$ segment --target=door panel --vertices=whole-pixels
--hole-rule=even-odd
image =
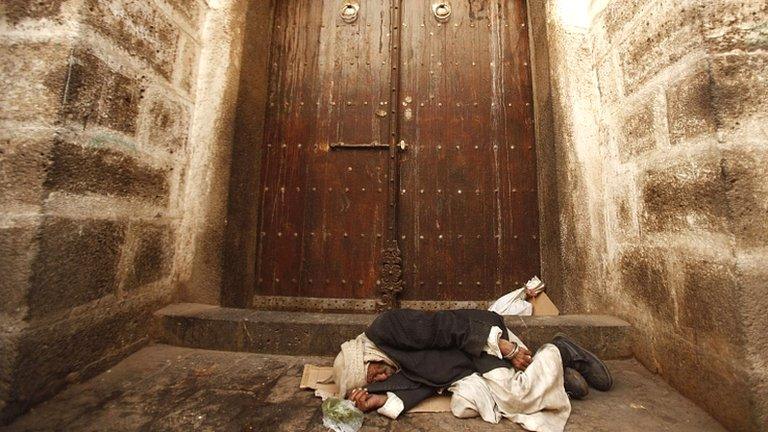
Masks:
[[[401,118],[401,138],[410,144],[410,150],[400,157],[399,232],[403,254],[405,288],[402,298],[410,300],[488,300],[518,286],[539,271],[536,179],[531,86],[528,65],[529,52],[524,1],[517,0],[452,1],[452,13],[448,22],[440,24],[433,16],[429,1],[407,1],[403,3]]]
[[[341,1],[294,0],[276,2],[269,107],[266,125],[266,146],[263,158],[260,229],[257,295],[354,298],[372,298],[374,294],[383,244],[386,210],[387,154],[379,149],[331,149],[332,144],[387,142],[390,117],[377,115],[378,110],[388,111],[390,70],[389,57],[389,8],[376,0],[360,1],[359,18],[352,24],[343,22],[340,15]]]
[[[275,4],[270,95],[263,160],[257,295],[362,299],[376,298],[384,243],[395,232],[402,253],[405,287],[401,297],[406,300],[489,300],[517,286],[539,271],[538,214],[528,34],[525,0],[454,0],[449,21],[438,23],[428,0],[401,0],[400,22],[390,23],[390,2],[359,0],[359,17],[352,25],[339,17],[343,1],[279,0]],[[392,207],[388,200],[389,160],[395,160],[399,181]],[[408,150],[397,155],[386,152],[390,129],[408,144]],[[390,55],[390,38],[400,30],[399,57]],[[380,143],[381,148],[355,149],[338,147],[339,142],[347,145]],[[387,212],[395,208],[396,223],[390,231]],[[399,80],[389,75],[399,70]],[[399,117],[390,118],[393,109]]]

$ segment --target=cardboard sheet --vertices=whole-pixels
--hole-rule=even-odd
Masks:
[[[547,295],[546,292],[542,292],[537,296],[530,301],[532,305],[533,309],[532,315],[537,316],[550,316],[559,315],[559,310]]]
[[[314,390],[317,397],[338,397],[338,386],[332,382],[332,377],[333,369],[329,366],[319,366],[308,364],[304,366],[300,387],[302,389]],[[426,399],[407,412],[411,413],[427,413],[450,412],[450,397],[445,395],[441,395]]]

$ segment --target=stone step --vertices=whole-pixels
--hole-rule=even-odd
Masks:
[[[270,311],[228,308],[209,305],[184,303],[170,305],[156,312],[153,333],[154,339],[159,342],[184,347],[228,351],[311,356],[333,356],[338,352],[340,344],[361,334],[376,316],[371,314],[353,314]],[[600,315],[562,315],[542,317],[524,317],[512,316],[504,317],[508,328],[517,335],[531,348],[535,349],[542,344],[550,341],[557,332],[564,332],[586,348],[605,359],[631,358],[631,326],[626,322],[615,317]]]

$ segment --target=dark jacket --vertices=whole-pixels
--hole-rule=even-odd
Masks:
[[[456,381],[475,372],[483,373],[499,367],[512,367],[509,362],[483,353],[491,327],[496,326],[502,329],[502,338],[508,339],[503,317],[493,312],[481,310],[462,310],[427,312],[405,309],[396,309],[380,314],[368,328],[365,333],[380,349],[401,366],[401,370],[385,381],[370,384],[366,387],[370,393],[393,392],[403,401],[405,412],[422,400],[436,393],[438,389],[447,387]]]

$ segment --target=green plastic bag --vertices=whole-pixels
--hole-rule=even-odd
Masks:
[[[323,425],[336,432],[357,432],[362,426],[364,418],[364,414],[354,406],[353,402],[348,400],[342,400],[335,398],[328,398],[322,403],[323,421]]]

